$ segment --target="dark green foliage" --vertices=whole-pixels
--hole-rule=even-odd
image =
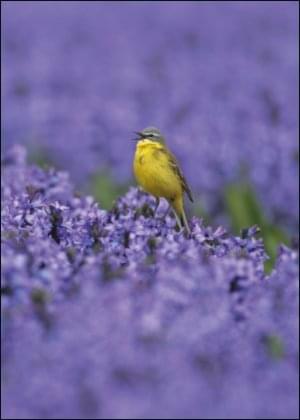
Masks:
[[[56,162],[51,158],[49,152],[40,148],[35,148],[35,149],[31,151],[28,155],[28,162],[34,164],[46,170],[50,167],[53,167],[58,168],[58,166]]]
[[[284,355],[284,345],[281,338],[279,336],[272,334],[268,335],[263,336],[263,342],[265,345],[268,354],[271,358],[276,359],[281,359]]]
[[[103,171],[94,175],[91,180],[90,187],[91,192],[95,198],[100,204],[101,208],[109,210],[113,207],[114,200],[115,202],[119,196],[123,195],[128,188],[128,184],[121,185],[116,183],[108,171]]]
[[[228,215],[233,229],[235,233],[239,233],[249,226],[257,224],[261,230],[261,234],[265,244],[266,250],[270,258],[265,264],[265,268],[268,273],[273,267],[278,247],[281,243],[288,244],[289,242],[288,238],[284,231],[267,220],[259,202],[253,189],[248,182],[242,181],[244,182],[231,184],[225,189],[224,198],[226,209]]]

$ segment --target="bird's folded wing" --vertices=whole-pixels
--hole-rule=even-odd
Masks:
[[[169,151],[168,152],[169,158],[169,162],[170,166],[175,173],[179,178],[183,189],[187,194],[191,202],[193,202],[193,199],[191,190],[187,183],[187,182],[184,176],[176,159],[174,155]]]

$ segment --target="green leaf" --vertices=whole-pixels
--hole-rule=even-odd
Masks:
[[[57,166],[46,151],[41,149],[36,149],[29,152],[28,159],[29,163],[35,164],[43,169],[47,169],[50,167],[56,167],[57,169]]]
[[[265,224],[265,220],[263,214],[257,201],[254,193],[251,188],[249,184],[245,183],[228,185],[225,191],[225,205],[228,213],[230,217],[233,229],[237,233],[243,228],[249,227],[254,224],[258,224],[261,228]]]
[[[262,231],[262,235],[264,240],[265,246],[267,252],[270,257],[270,260],[266,261],[265,266],[265,270],[268,274],[271,271],[274,265],[278,250],[278,246],[283,243],[289,246],[289,239],[287,235],[280,228],[270,224],[269,224],[264,227]]]
[[[276,226],[268,221],[260,203],[255,194],[254,190],[247,181],[242,181],[242,182],[229,185],[225,190],[224,197],[225,207],[231,223],[233,230],[237,234],[243,229],[256,224],[260,227],[262,237],[264,241],[266,251],[270,258],[265,264],[265,271],[270,272],[273,268],[278,248],[281,243],[288,245],[289,243],[289,239],[285,232],[280,227]]]
[[[281,359],[284,355],[284,345],[282,339],[278,336],[273,334],[269,335],[266,335],[263,340],[266,347],[266,349],[269,355],[274,359]]]
[[[212,221],[210,215],[205,209],[203,205],[200,200],[197,200],[193,205],[193,209],[192,211],[194,215],[205,220],[207,224],[210,224]]]
[[[115,182],[111,176],[108,171],[103,171],[94,175],[91,180],[90,186],[90,190],[95,198],[99,203],[101,207],[108,210],[112,208],[114,202],[119,196],[124,194],[128,188],[128,184],[119,184]]]

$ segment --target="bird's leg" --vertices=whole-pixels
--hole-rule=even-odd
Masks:
[[[171,205],[169,204],[167,209],[161,218],[162,220],[166,220],[165,219],[169,212],[171,207]]]
[[[185,227],[186,231],[189,236],[191,235],[191,231],[186,217],[185,211],[183,209],[182,215],[183,223]]]
[[[160,198],[158,197],[156,197],[156,199],[154,211],[154,215],[155,215],[158,208],[160,202]]]
[[[173,208],[172,206],[171,208],[174,215],[178,226],[180,231],[184,228],[183,227],[179,217],[178,216],[176,212]]]

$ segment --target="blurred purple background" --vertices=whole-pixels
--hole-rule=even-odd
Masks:
[[[2,2],[2,96],[3,110],[2,129],[4,150],[12,143],[24,143],[35,157],[40,155],[70,172],[74,181],[80,185],[86,184],[93,173],[107,169],[118,183],[131,179],[131,164],[134,146],[130,140],[133,131],[151,125],[157,125],[166,136],[169,146],[176,152],[195,194],[207,211],[218,212],[224,186],[240,178],[242,172],[250,178],[271,221],[294,228],[298,225],[298,141],[298,52],[298,6],[296,2],[265,2],[47,2]]]
[[[2,135],[3,167],[1,222],[2,249],[1,308],[2,418],[299,418],[299,257],[296,250],[282,245],[281,227],[291,236],[298,232],[298,2],[2,2]],[[189,216],[192,233],[191,239],[174,230],[174,219],[164,215],[166,202],[153,214],[154,198],[134,188],[121,195],[109,212],[82,191],[95,192],[93,175],[100,191],[133,182],[131,169],[134,147],[132,132],[150,125],[157,125],[167,138],[168,144],[178,157],[188,181],[207,216],[203,220]],[[230,220],[242,231],[240,237],[216,224]],[[52,164],[65,172],[31,166],[26,162],[26,150],[31,162]],[[271,257],[271,273],[265,273],[267,254]],[[197,214],[197,201],[188,215]],[[253,222],[260,226],[248,229]]]

